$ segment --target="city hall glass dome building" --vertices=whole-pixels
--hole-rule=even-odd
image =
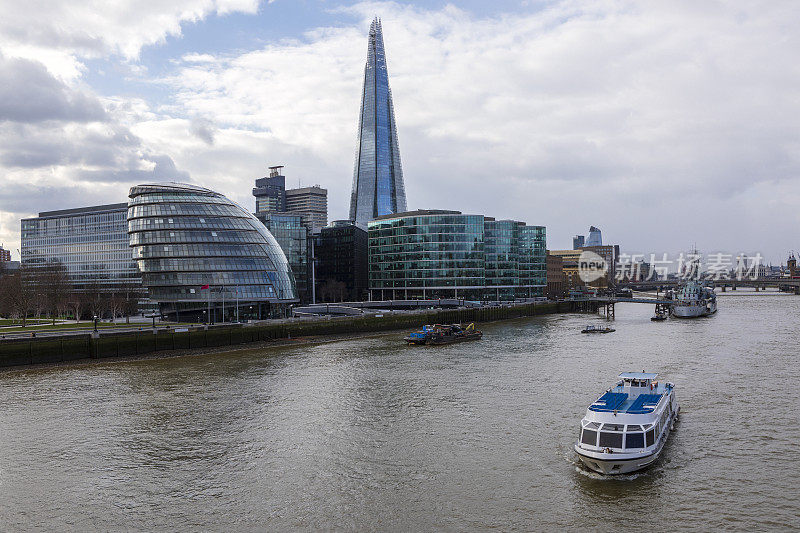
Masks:
[[[278,317],[286,305],[297,301],[295,282],[286,258],[275,239],[262,223],[247,211],[221,194],[198,186],[175,183],[138,185],[130,188],[128,208],[128,230],[130,245],[151,300],[158,302],[162,314],[171,319],[224,321],[239,319]]]

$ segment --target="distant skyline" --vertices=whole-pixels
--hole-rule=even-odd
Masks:
[[[251,183],[272,165],[284,164],[288,183],[319,184],[329,190],[329,220],[348,218],[366,38],[372,18],[380,16],[391,61],[391,79],[409,208],[453,209],[547,226],[549,248],[571,248],[571,238],[594,224],[602,229],[604,243],[619,244],[625,252],[676,253],[696,246],[701,252],[760,253],[771,263],[784,262],[790,250],[800,250],[800,149],[797,53],[800,48],[800,18],[795,2],[666,3],[567,1],[376,2],[217,0],[99,4],[12,0],[0,4],[0,93],[0,239],[18,260],[20,219],[45,211],[125,201],[128,188],[135,183],[174,180],[200,184],[249,206]]]

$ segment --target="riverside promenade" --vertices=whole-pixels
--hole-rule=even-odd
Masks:
[[[229,346],[235,346],[309,337],[325,340],[325,338],[420,327],[424,324],[437,323],[485,322],[539,315],[572,312],[575,304],[565,301],[526,303],[484,307],[464,307],[453,309],[431,309],[392,311],[354,316],[328,317],[304,317],[272,320],[243,324],[227,324],[212,326],[145,327],[94,332],[66,332],[62,334],[31,338],[16,338],[0,340],[0,367],[56,363],[79,360],[142,356],[150,354],[169,355]]]

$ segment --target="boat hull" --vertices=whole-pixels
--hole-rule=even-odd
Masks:
[[[609,475],[627,474],[641,470],[647,467],[651,464],[658,458],[660,451],[643,457],[628,459],[602,459],[586,456],[576,447],[576,452],[580,460],[587,468],[600,474]]]
[[[580,460],[589,470],[605,475],[615,475],[632,473],[646,468],[656,461],[662,452],[680,412],[679,405],[671,416],[670,420],[659,439],[658,444],[654,451],[638,456],[633,456],[629,454],[617,454],[588,451],[580,448],[579,443],[575,443],[574,449]]]
[[[707,305],[674,305],[672,308],[672,315],[679,318],[691,318],[707,316],[714,314],[717,310],[716,301]]]
[[[427,344],[434,345],[439,345],[455,343],[482,339],[482,333],[477,332],[475,333],[467,334],[455,336],[433,337],[428,339]]]

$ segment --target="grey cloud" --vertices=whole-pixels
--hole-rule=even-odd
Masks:
[[[84,128],[74,128],[69,132],[56,123],[47,122],[39,124],[0,123],[0,164],[8,168],[35,168],[59,165],[83,165],[112,167],[121,164],[135,154],[142,141],[131,133],[129,129],[118,124],[106,124],[100,131]]]
[[[155,167],[151,170],[145,170],[132,168],[126,169],[92,170],[77,170],[76,177],[81,180],[114,183],[154,182],[169,181],[176,181],[185,182],[190,181],[190,173],[178,169],[171,157],[161,154],[145,154],[140,159],[153,163]]]
[[[102,121],[107,120],[107,115],[100,101],[95,97],[68,87],[50,74],[42,63],[26,59],[4,57],[0,54],[0,78],[3,82],[0,86],[0,122],[7,121],[26,123],[37,123],[51,120],[81,122]]]
[[[100,190],[96,187],[71,184],[41,186],[40,184],[26,183],[9,183],[0,188],[0,203],[3,207],[3,211],[21,215],[28,213],[112,203],[123,202],[127,200],[127,191],[126,187],[120,187],[118,196],[113,190],[110,195],[107,189]]]
[[[192,133],[207,144],[212,145],[214,144],[216,128],[211,121],[204,119],[194,119],[191,123],[191,129]]]

